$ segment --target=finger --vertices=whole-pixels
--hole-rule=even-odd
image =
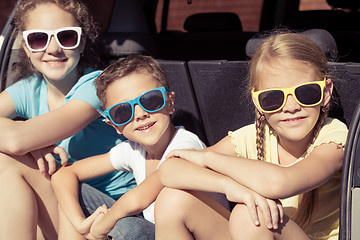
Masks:
[[[43,158],[41,157],[37,159],[36,159],[39,170],[43,176],[44,175],[45,175],[46,170],[45,169],[45,162]]]
[[[283,223],[284,214],[284,210],[282,205],[280,201],[277,201],[277,206],[279,213],[280,223]]]
[[[68,157],[67,153],[64,148],[63,148],[59,146],[55,146],[53,150],[53,152],[59,156],[61,160],[61,164],[64,166],[68,164]]]
[[[107,214],[110,209],[109,210],[105,204],[101,205],[103,206],[98,207],[97,211],[101,212],[102,213]]]
[[[273,229],[277,229],[278,228],[279,218],[279,212],[277,203],[273,200],[268,200],[267,198],[267,202],[268,202],[271,215],[271,218]]]
[[[261,211],[263,215],[264,220],[266,225],[269,229],[273,228],[272,222],[271,211],[269,206],[267,202],[264,198],[260,197],[262,198],[257,198],[257,204]]]
[[[48,171],[49,175],[52,175],[56,170],[56,160],[52,154],[51,153],[47,153],[44,157],[48,164],[48,169],[49,167]]]
[[[250,216],[253,222],[257,227],[258,225],[259,227],[260,223],[257,210],[256,207],[256,205],[252,204],[244,204],[246,205]]]
[[[166,157],[166,159],[169,159],[174,157],[178,157],[177,151],[175,150],[173,151],[171,151]]]

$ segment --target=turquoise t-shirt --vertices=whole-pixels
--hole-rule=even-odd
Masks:
[[[103,117],[99,117],[75,135],[61,141],[57,144],[62,147],[67,151],[69,159],[72,162],[91,156],[106,153],[113,147],[125,139],[122,135],[118,135],[113,127],[106,124]],[[6,90],[10,95],[14,103],[16,110],[18,116],[28,119],[38,116],[45,113],[49,112],[47,97],[47,82],[41,77],[34,75],[9,86]],[[131,172],[116,171],[116,172],[86,181],[91,185],[115,199],[117,199],[127,191],[133,188],[136,184]],[[93,71],[80,78],[78,82],[73,87],[65,97],[65,103],[73,99],[83,100],[91,105],[98,111],[100,115],[104,116],[102,106],[96,94],[96,90],[94,82],[95,78],[101,74],[101,71]]]

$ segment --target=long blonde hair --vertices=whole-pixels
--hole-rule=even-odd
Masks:
[[[249,82],[248,91],[254,88],[257,88],[258,75],[266,64],[272,64],[275,59],[283,58],[297,60],[302,62],[313,68],[319,77],[327,76],[328,72],[328,65],[326,56],[319,47],[319,46],[309,39],[299,34],[286,32],[287,33],[282,32],[278,33],[275,33],[267,37],[257,49],[249,63]],[[315,189],[300,195],[298,211],[290,218],[301,226],[305,226],[310,220],[313,211],[317,203],[317,190]],[[265,153],[264,128],[268,124],[266,120],[260,117],[261,113],[256,110],[256,117],[255,121],[256,129],[257,156],[258,160],[265,160]],[[314,128],[313,133],[312,142],[309,143],[309,147],[317,137],[323,123],[327,115],[327,111],[321,111],[317,122]]]

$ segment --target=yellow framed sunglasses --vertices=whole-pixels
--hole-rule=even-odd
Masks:
[[[273,113],[278,111],[284,107],[288,95],[291,94],[299,105],[307,107],[315,106],[321,103],[323,99],[323,95],[326,84],[326,77],[321,81],[316,81],[305,83],[289,88],[279,88],[269,89],[258,91],[252,90],[251,92],[252,96],[256,101],[258,105],[264,113]]]

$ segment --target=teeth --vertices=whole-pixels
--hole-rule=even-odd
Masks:
[[[147,129],[154,125],[153,123],[151,124],[150,124],[146,126],[139,128],[137,129],[141,131],[142,131]]]

